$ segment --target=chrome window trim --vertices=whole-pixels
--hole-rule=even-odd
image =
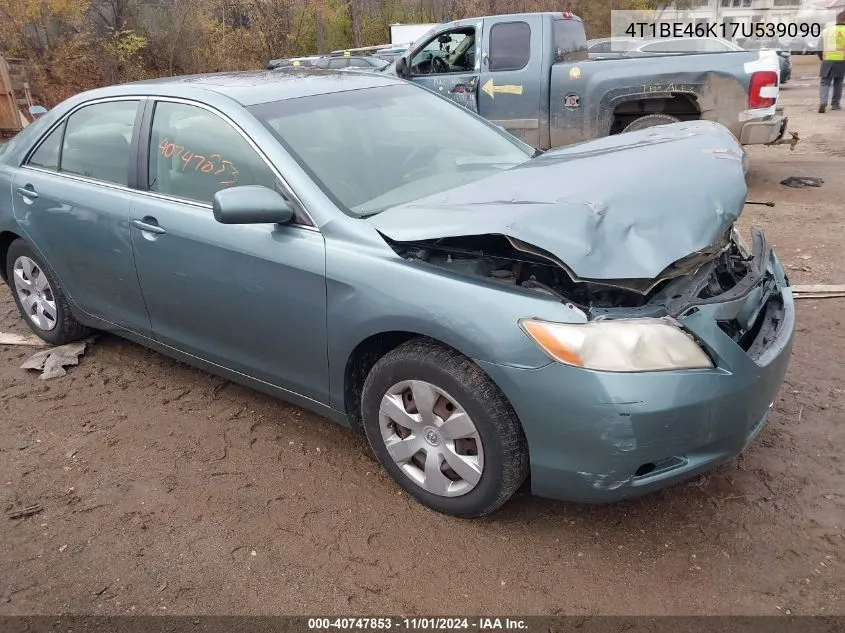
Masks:
[[[67,179],[82,182],[86,184],[101,186],[133,194],[144,194],[156,198],[176,203],[185,204],[206,210],[212,210],[212,205],[194,200],[161,194],[154,192],[145,192],[138,189],[134,189],[129,187],[97,180],[73,174],[58,172],[38,167],[27,165],[22,165],[21,168],[54,176],[60,176]],[[319,233],[319,229],[314,226],[297,223],[289,223],[284,226],[303,229]]]
[[[252,139],[227,115],[212,106],[186,98],[163,96],[148,96],[154,103],[152,114],[150,121],[150,132],[155,121],[155,104],[159,102],[177,103],[201,108],[219,117],[233,128],[257,154],[281,184],[285,191],[296,203],[311,223],[311,225],[297,224],[290,224],[290,226],[309,228],[319,232],[317,225],[307,208],[293,190],[273,163]],[[211,204],[201,202],[168,195],[157,192],[143,191],[139,189],[138,193],[172,200],[180,202],[190,202],[196,205],[211,208]],[[149,139],[141,139],[141,143],[149,143]]]
[[[32,167],[28,163],[41,146],[52,133],[59,127],[67,123],[68,119],[81,109],[88,106],[111,102],[122,101],[137,101],[140,109],[142,104],[148,97],[142,95],[101,97],[89,100],[79,104],[66,113],[47,130],[30,149],[23,158],[18,167],[24,167],[55,174],[69,175],[59,169],[55,171]],[[115,184],[92,179],[85,180],[102,184]]]
[[[25,164],[19,168],[56,176],[59,176],[67,179],[105,187],[130,193],[136,193],[139,191],[127,186],[86,177],[75,174],[51,170],[36,166]]]

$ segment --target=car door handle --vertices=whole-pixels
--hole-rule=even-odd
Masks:
[[[27,187],[19,187],[16,192],[23,197],[27,198],[34,199],[38,198],[38,194],[32,189]]]
[[[157,234],[162,234],[166,233],[165,229],[164,229],[156,224],[152,224],[145,222],[141,220],[133,220],[132,223],[135,227],[145,232]]]

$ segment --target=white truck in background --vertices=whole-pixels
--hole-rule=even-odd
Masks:
[[[402,24],[397,23],[390,25],[390,43],[394,45],[400,45],[411,44],[437,25],[436,23]]]

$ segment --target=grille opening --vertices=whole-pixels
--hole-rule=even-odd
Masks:
[[[760,335],[767,320],[772,320],[775,327],[778,321],[772,318],[772,307],[776,305],[780,298],[776,297],[771,297],[760,311],[755,321],[749,329],[745,330],[737,320],[721,321],[717,322],[718,327],[741,347],[744,351],[748,352]]]
[[[656,467],[655,463],[650,462],[642,465],[634,472],[634,477],[641,477],[646,475],[654,471]]]
[[[755,340],[761,331],[763,325],[767,317],[768,305],[764,306],[751,328],[740,338],[738,342],[740,346],[744,351],[748,351]]]
[[[685,456],[674,456],[654,462],[643,463],[635,472],[632,478],[633,480],[649,476],[653,476],[671,471],[684,466],[688,463]]]

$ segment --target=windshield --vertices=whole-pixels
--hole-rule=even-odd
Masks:
[[[523,163],[533,157],[534,149],[443,98],[413,85],[393,85],[382,87],[345,91],[262,104],[248,108],[277,138],[323,190],[346,212],[355,217],[361,217],[475,181]]]

